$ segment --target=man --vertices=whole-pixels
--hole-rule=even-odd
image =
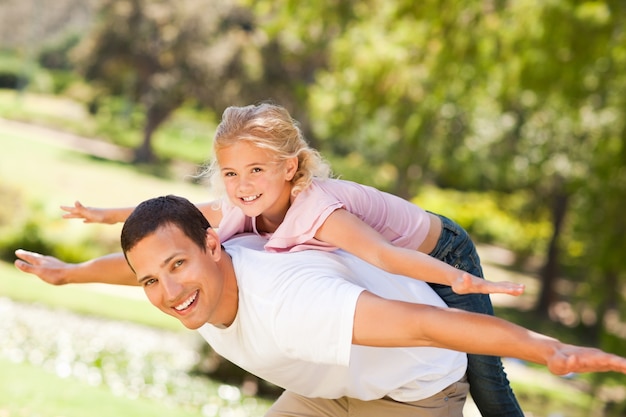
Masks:
[[[626,359],[594,349],[568,345],[496,318],[445,308],[443,302],[422,282],[388,274],[345,253],[301,252],[290,254],[263,253],[258,237],[235,238],[222,247],[217,235],[197,208],[185,199],[169,196],[149,200],[139,205],[125,223],[121,237],[124,255],[151,302],[162,311],[175,317],[190,329],[197,329],[218,353],[252,373],[286,389],[269,412],[268,416],[331,416],[352,415],[461,416],[467,388],[464,378],[466,358],[460,351],[519,358],[545,365],[555,374],[595,371],[616,371],[626,373]]]

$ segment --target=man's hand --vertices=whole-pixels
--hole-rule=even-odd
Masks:
[[[53,285],[60,285],[67,284],[67,272],[75,265],[66,263],[52,256],[46,256],[36,253],[20,249],[14,252],[18,259],[14,262],[15,266],[22,271],[33,274],[37,276],[44,281]]]
[[[597,372],[616,371],[614,372],[626,373],[626,358],[605,352],[599,349],[588,347],[583,347],[566,344],[560,344],[547,359],[547,367],[553,374],[560,375],[571,373]]]

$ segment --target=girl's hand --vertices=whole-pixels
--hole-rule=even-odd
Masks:
[[[451,286],[453,291],[458,294],[468,294],[473,293],[488,294],[499,293],[517,296],[521,295],[525,289],[525,285],[505,281],[499,282],[494,282],[486,280],[464,272],[453,282]]]
[[[107,209],[103,209],[83,206],[79,201],[75,201],[74,206],[61,206],[60,208],[68,213],[63,215],[63,218],[68,219],[74,219],[72,218],[83,219],[83,223],[96,223],[113,224],[117,222],[109,218],[108,214],[109,210]]]

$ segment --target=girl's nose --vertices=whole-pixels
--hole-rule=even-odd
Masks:
[[[251,183],[248,177],[246,176],[241,176],[239,177],[238,188],[241,190],[245,190],[250,188],[251,184]]]

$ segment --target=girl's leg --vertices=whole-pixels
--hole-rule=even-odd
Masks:
[[[469,354],[468,359],[468,377],[471,395],[483,417],[524,417],[523,412],[513,393],[499,357]],[[484,277],[479,258],[474,244],[465,230],[449,219],[443,216],[439,216],[442,222],[442,232],[436,247],[430,255],[457,268],[468,272],[479,277]],[[446,303],[450,307],[486,314],[493,315],[493,308],[489,295],[483,294],[472,294],[460,295],[453,292],[451,287],[437,284],[429,284]]]

